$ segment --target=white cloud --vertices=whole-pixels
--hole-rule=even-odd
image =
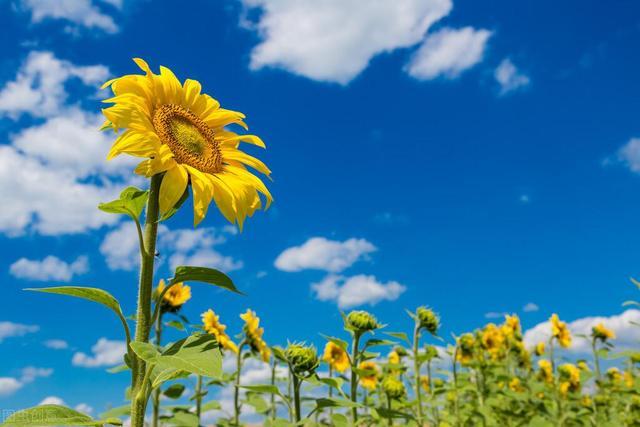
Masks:
[[[78,26],[89,28],[96,28],[104,31],[108,33],[114,33],[118,31],[118,27],[112,17],[104,13],[90,0],[21,0],[22,7],[31,12],[31,21],[34,23],[39,23],[46,19],[59,19],[68,21]],[[117,7],[121,5],[121,0],[104,0],[104,1]]]
[[[11,337],[18,337],[23,336],[29,333],[33,333],[39,331],[39,326],[35,325],[30,325],[22,324],[6,321],[0,321],[0,343],[5,339]]]
[[[64,400],[56,396],[48,396],[43,399],[39,404],[40,405],[45,405],[49,404],[54,405],[60,405],[64,406],[65,404]]]
[[[340,272],[351,266],[356,262],[377,249],[373,244],[364,239],[351,238],[343,242],[330,240],[323,237],[316,237],[308,239],[303,245],[289,248],[282,252],[275,261],[275,265],[278,269],[289,272],[295,272],[307,269],[315,269],[335,273]]]
[[[528,302],[530,303],[525,304],[522,309],[525,312],[534,312],[539,311],[539,306],[536,304],[532,302]]]
[[[500,94],[503,95],[525,87],[530,84],[530,78],[525,74],[518,70],[509,58],[505,58],[494,71],[494,77],[500,86]]]
[[[75,409],[76,411],[89,415],[93,413],[93,407],[85,403],[81,403],[77,405],[76,404]]]
[[[0,377],[0,397],[8,396],[13,394],[23,386],[21,382],[14,378],[10,377]]]
[[[123,158],[111,163],[105,162],[112,138],[97,131],[102,120],[98,114],[84,112],[76,105],[69,104],[65,84],[74,77],[85,85],[95,86],[108,76],[108,69],[102,65],[78,66],[57,58],[50,52],[32,52],[26,59],[15,79],[0,89],[0,113],[13,118],[26,114],[45,120],[22,130],[10,136],[10,144],[0,144],[0,199],[11,200],[0,212],[0,231],[11,236],[19,235],[29,230],[48,235],[82,232],[116,222],[119,218],[96,210],[97,203],[114,199],[122,188],[124,172],[130,170],[135,160]]]
[[[34,51],[29,54],[19,70],[14,80],[7,82],[0,92],[0,114],[4,113],[12,118],[16,118],[23,114],[27,113],[35,117],[49,117],[57,115],[64,109],[68,96],[65,86],[70,79],[78,79],[85,85],[97,87],[109,77],[109,69],[103,65],[83,66],[77,66],[67,61],[59,59],[50,51]],[[54,2],[46,2],[54,5]]]
[[[85,367],[89,368],[107,366],[113,366],[122,363],[124,355],[126,351],[126,343],[123,341],[113,340],[109,340],[105,338],[100,338],[95,345],[91,347],[92,354],[88,355],[82,352],[76,352],[72,358],[72,364],[75,366]]]
[[[617,152],[615,156],[615,160],[622,163],[627,167],[634,173],[640,173],[640,138],[631,138],[628,143],[621,147]],[[612,159],[605,160],[605,164],[611,163]]]
[[[0,397],[10,396],[23,387],[23,386],[32,382],[39,377],[48,377],[53,373],[53,369],[45,368],[40,368],[29,366],[22,369],[22,374],[20,378],[6,377],[0,377]]]
[[[613,330],[616,335],[616,339],[611,342],[619,349],[636,348],[640,339],[640,328],[632,323],[640,323],[640,310],[630,309],[620,314],[607,317],[601,316],[593,316],[581,318],[568,323],[568,327],[573,337],[572,345],[568,351],[579,353],[583,353],[591,351],[589,340],[575,336],[578,334],[590,335],[592,327],[601,322],[608,328]],[[541,341],[548,342],[550,334],[550,323],[547,321],[541,323],[526,331],[524,335],[524,341],[529,346],[533,346]]]
[[[484,317],[488,319],[497,319],[502,318],[509,313],[501,312],[489,312],[485,313]]]
[[[64,340],[58,339],[51,339],[50,340],[46,340],[43,344],[48,348],[56,350],[63,350],[68,348],[69,347],[68,343]]]
[[[379,282],[374,276],[368,275],[358,275],[350,277],[346,277],[334,275],[329,275],[320,282],[311,285],[312,290],[314,291],[318,300],[325,301],[335,301],[340,308],[348,308],[367,304],[372,306],[384,300],[395,301],[401,294],[405,292],[406,287],[395,281],[391,281],[386,283]]]
[[[74,261],[70,263],[65,262],[54,256],[50,255],[41,260],[32,260],[25,258],[21,258],[15,262],[10,267],[10,274],[17,278],[36,281],[57,281],[68,282],[76,275],[82,274],[88,272],[88,258],[85,256],[80,256]]]
[[[161,256],[169,261],[169,266],[172,270],[179,265],[196,265],[218,269],[228,272],[242,268],[243,263],[229,256],[222,255],[215,247],[227,241],[224,234],[231,234],[231,229],[224,229],[220,232],[214,228],[184,229],[170,230],[161,224],[158,233],[158,250]],[[100,247],[101,253],[105,256],[108,266],[114,270],[118,269],[131,271],[139,265],[139,248],[138,239],[134,223],[126,222],[107,234]]]
[[[258,24],[244,23],[258,31],[261,41],[251,52],[250,68],[277,67],[316,80],[347,84],[367,67],[371,59],[379,54],[413,46],[420,42],[432,24],[449,14],[452,8],[452,0],[374,0],[367,2],[365,8],[361,0],[241,0],[247,9],[261,8]]]
[[[461,73],[479,63],[483,57],[487,42],[491,35],[491,31],[469,27],[465,27],[460,29],[444,28],[428,36],[420,47],[414,54],[406,69],[411,76],[420,80],[429,80],[441,77],[452,79],[458,77]]]

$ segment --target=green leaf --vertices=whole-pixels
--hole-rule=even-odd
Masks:
[[[5,427],[51,426],[102,426],[106,424],[117,425],[122,425],[122,421],[116,418],[111,418],[95,420],[88,416],[72,409],[58,405],[41,405],[16,412],[8,417],[0,426]]]
[[[215,410],[219,410],[222,408],[220,403],[217,401],[212,400],[203,404],[201,408],[202,412],[205,412]]]
[[[173,344],[161,354],[154,359],[158,367],[165,369],[172,368],[200,375],[207,377],[218,378],[222,375],[222,356],[216,340],[214,336],[210,334],[194,334]]]
[[[180,331],[184,331],[185,329],[184,325],[179,321],[175,320],[171,320],[173,321],[166,322],[166,325],[170,327],[174,328]]]
[[[150,343],[138,342],[135,341],[130,343],[130,346],[137,356],[144,360],[144,361],[153,363],[161,355],[154,345]]]
[[[410,342],[409,338],[406,333],[402,332],[384,332],[384,334],[391,336],[395,338],[400,339],[407,343],[409,345],[411,345],[411,340]]]
[[[387,346],[396,344],[396,342],[387,340],[377,339],[373,338],[368,340],[367,341],[363,349],[363,350],[371,347],[380,346]]]
[[[226,275],[218,270],[204,267],[182,266],[178,266],[175,271],[174,277],[171,281],[172,284],[189,281],[201,282],[211,284],[228,290],[236,293],[243,294],[235,286],[232,280]]]
[[[122,323],[128,338],[129,336],[129,331],[127,323],[122,311],[119,303],[116,298],[106,291],[97,288],[72,286],[59,286],[61,287],[38,288],[27,288],[24,290],[39,292],[63,295],[71,296],[95,302],[104,306],[112,310],[118,316]]]
[[[332,419],[333,425],[337,427],[347,427],[349,424],[349,420],[346,416],[342,414],[336,413],[337,414],[333,414]]]
[[[263,384],[265,385],[248,385],[242,386],[241,384],[240,388],[256,393],[264,393],[280,395],[281,394],[277,386],[268,384]]]
[[[121,364],[123,365],[118,365],[114,367],[107,369],[106,371],[113,374],[122,372],[126,371],[130,369],[126,364]]]
[[[320,410],[325,408],[338,407],[350,408],[355,407],[363,407],[363,405],[359,403],[344,399],[330,398],[318,398],[320,399],[315,399],[316,403],[316,410]]]
[[[174,425],[182,427],[198,427],[199,423],[197,422],[199,421],[197,415],[189,412],[177,412],[171,417],[163,420],[163,422],[170,425]]]
[[[100,414],[100,417],[104,419],[109,418],[115,417],[116,418],[125,417],[130,415],[131,406],[128,404],[121,406],[112,408]]]
[[[152,388],[154,389],[160,386],[164,382],[176,379],[182,378],[186,378],[191,374],[185,371],[172,368],[166,369],[155,367],[152,376]]]
[[[137,221],[141,214],[146,204],[148,197],[148,191],[144,191],[134,187],[126,187],[121,193],[119,199],[110,202],[98,204],[98,208],[106,213],[119,214],[125,214]]]
[[[254,394],[249,394],[246,403],[254,408],[257,413],[264,413],[270,410],[270,405],[261,397],[257,394],[253,393]]]
[[[345,341],[338,338],[321,334],[322,337],[336,345],[346,351],[348,350],[348,343]]]
[[[185,390],[185,386],[182,384],[173,384],[167,388],[163,393],[165,396],[171,399],[179,399]]]

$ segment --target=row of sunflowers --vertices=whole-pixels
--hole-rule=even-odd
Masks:
[[[394,425],[433,426],[640,426],[640,383],[637,370],[640,352],[614,352],[615,334],[604,325],[595,325],[589,337],[572,337],[567,325],[554,314],[550,320],[549,340],[526,348],[518,316],[507,316],[501,325],[491,323],[476,331],[457,336],[448,344],[439,336],[440,318],[430,309],[422,306],[409,313],[414,333],[392,332],[370,313],[358,310],[343,314],[346,336],[327,336],[322,353],[307,343],[289,343],[283,347],[266,343],[258,315],[249,309],[241,317],[245,324],[241,334],[232,337],[213,309],[202,314],[202,324],[194,329],[180,312],[191,296],[189,284],[202,283],[239,293],[233,281],[219,270],[196,266],[177,266],[170,280],[153,287],[159,223],[169,221],[191,196],[195,226],[204,220],[213,202],[226,220],[242,229],[247,218],[273,201],[268,189],[254,171],[270,176],[267,165],[240,149],[242,143],[266,148],[259,136],[233,133],[232,126],[247,128],[244,114],[222,108],[218,101],[203,92],[199,82],[189,79],[182,82],[166,66],[156,75],[142,58],[134,60],[143,73],[126,75],[106,82],[114,96],[108,99],[103,129],[118,133],[107,158],[123,154],[142,158],[134,173],[148,179],[148,189],[125,188],[118,199],[98,206],[103,212],[125,216],[134,222],[140,250],[140,269],[135,316],[126,317],[118,300],[104,289],[68,285],[30,290],[79,298],[104,306],[119,318],[126,343],[123,364],[112,371],[130,374],[125,406],[113,408],[95,419],[63,405],[46,404],[19,411],[7,417],[1,427],[122,425],[125,421],[133,427],[168,425],[187,427],[210,423],[209,414],[215,414],[214,425],[237,426],[250,422],[270,426],[332,425],[337,426]],[[576,339],[590,339],[593,356],[587,360],[565,360],[562,351]],[[248,362],[265,364],[271,371],[270,381],[260,384],[246,382],[242,374]],[[167,327],[196,331],[177,341],[165,344],[162,331]],[[231,408],[212,398],[218,389],[232,391]],[[223,362],[232,359],[234,369],[223,369]],[[614,355],[618,363],[611,367]],[[195,387],[185,385],[195,380]]]

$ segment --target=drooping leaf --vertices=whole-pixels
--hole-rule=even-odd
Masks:
[[[173,321],[166,322],[166,325],[170,327],[174,328],[180,331],[184,331],[185,329],[184,325],[180,322],[176,320],[171,320]]]
[[[403,340],[406,344],[411,345],[411,340],[410,342],[409,338],[406,333],[402,332],[384,332],[384,334],[391,336],[395,338]]]
[[[256,393],[260,393],[275,394],[280,396],[281,394],[277,386],[269,384],[262,385],[241,385],[240,388]]]
[[[53,426],[102,426],[107,424],[114,425],[122,425],[122,421],[114,417],[104,419],[96,420],[87,415],[66,407],[59,405],[52,405],[42,405],[26,409],[15,413],[8,417],[0,426],[5,427]]]
[[[172,368],[212,378],[219,378],[222,373],[222,355],[219,349],[218,344],[214,336],[210,334],[194,334],[173,344],[152,361],[159,367],[165,369]]]
[[[106,203],[102,203],[98,205],[99,209],[107,213],[118,214],[124,214],[129,216],[133,219],[137,221],[141,214],[146,204],[148,197],[148,191],[144,191],[134,187],[127,187],[120,193],[120,198]]]
[[[178,266],[175,271],[171,284],[189,281],[201,282],[211,284],[228,290],[236,293],[243,294],[235,286],[232,280],[225,274],[218,270],[204,267],[184,266]]]

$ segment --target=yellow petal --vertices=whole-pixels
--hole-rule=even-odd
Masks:
[[[161,184],[159,198],[159,204],[161,215],[172,209],[184,193],[188,182],[188,175],[185,169],[177,163],[176,166],[166,171]]]
[[[191,183],[193,195],[194,221],[194,226],[197,226],[205,217],[213,195],[213,186],[205,174],[198,170],[188,165],[183,165],[188,171],[191,178]]]

